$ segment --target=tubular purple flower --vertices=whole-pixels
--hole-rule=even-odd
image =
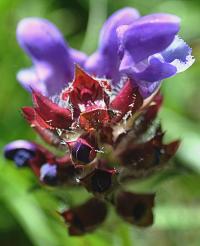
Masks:
[[[99,43],[99,47],[97,51],[90,56],[86,62],[85,69],[90,73],[97,76],[101,77],[105,77],[113,80],[113,82],[117,82],[120,78],[119,73],[118,67],[119,68],[120,59],[118,51],[118,39],[116,31],[119,26],[123,25],[127,25],[132,23],[139,18],[139,13],[136,9],[127,7],[116,12],[110,16],[103,26],[100,35]]]
[[[118,37],[120,41],[120,49],[123,49],[124,53],[119,69],[122,75],[128,76],[130,78],[139,86],[141,94],[145,97],[150,96],[159,86],[162,80],[172,76],[187,69],[195,61],[191,55],[191,48],[181,39],[176,35],[179,30],[179,18],[173,15],[165,14],[154,14],[152,15],[145,16],[128,26],[120,26],[117,30]]]
[[[151,14],[153,15],[148,15],[140,18],[130,25],[128,27],[124,32],[122,38],[121,42],[124,47],[130,54],[134,62],[137,63],[154,54],[162,51],[170,45],[178,31],[180,27],[180,19],[174,15],[164,14]]]
[[[23,149],[34,152],[36,148],[35,144],[32,143],[28,141],[24,140],[18,140],[11,142],[4,147],[4,154],[6,157],[7,158],[12,158],[13,155],[15,151],[17,151],[21,149]]]
[[[44,19],[31,17],[33,18],[24,18],[18,25],[17,30],[17,39],[20,45],[31,58],[34,66],[30,69],[21,70],[18,74],[17,77],[20,83],[27,89],[33,88],[41,92],[43,95],[52,96],[58,93],[66,86],[68,82],[72,80],[73,76],[74,68],[74,63],[78,63],[83,64],[86,57],[83,53],[69,48],[59,30],[50,22]]]
[[[26,166],[28,161],[35,155],[36,147],[34,144],[28,141],[22,140],[17,140],[7,144],[4,148],[4,156],[8,159],[13,160],[18,167],[21,167]]]

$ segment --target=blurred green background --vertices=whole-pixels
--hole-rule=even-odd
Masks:
[[[196,59],[195,64],[185,72],[165,81],[162,88],[165,97],[164,106],[160,114],[160,118],[166,131],[167,140],[178,138],[182,139],[182,144],[174,160],[172,168],[140,184],[136,185],[130,189],[142,189],[152,191],[157,190],[155,213],[155,224],[150,228],[143,230],[127,225],[110,210],[110,215],[104,225],[94,233],[80,238],[69,237],[63,222],[55,211],[64,205],[63,196],[67,204],[73,204],[82,200],[87,196],[86,192],[73,189],[58,191],[47,189],[37,189],[37,182],[31,173],[26,170],[19,170],[11,163],[7,163],[1,156],[0,173],[0,245],[27,246],[33,246],[98,245],[114,245],[118,246],[141,245],[158,245],[167,246],[176,245],[187,246],[200,245],[200,113],[200,94],[199,90],[200,66],[200,1],[196,0],[110,0],[6,0],[0,0],[0,118],[0,147],[13,140],[20,138],[41,141],[23,119],[20,112],[20,108],[25,105],[31,105],[31,97],[16,81],[16,73],[20,68],[29,66],[31,62],[19,47],[15,38],[15,31],[17,23],[21,18],[31,16],[39,16],[47,18],[54,22],[62,32],[71,46],[83,50],[89,54],[93,52],[97,45],[99,29],[107,17],[116,10],[125,6],[131,6],[137,8],[142,15],[155,12],[168,12],[180,16],[182,20],[181,35],[193,48],[193,54]]]

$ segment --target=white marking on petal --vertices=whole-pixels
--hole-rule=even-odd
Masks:
[[[188,55],[186,58],[186,62],[182,62],[181,60],[177,59],[174,60],[171,64],[175,66],[177,69],[177,73],[183,72],[184,71],[190,67],[195,61],[195,59],[192,55]]]
[[[178,36],[176,36],[170,46],[162,52],[161,53],[161,54],[166,62],[170,62],[169,63],[177,68],[177,73],[183,72],[193,64],[195,60],[191,53],[192,53],[192,50],[186,42]]]

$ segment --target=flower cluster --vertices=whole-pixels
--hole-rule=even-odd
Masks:
[[[175,141],[168,144],[163,143],[164,134],[160,123],[154,123],[163,100],[159,90],[162,80],[185,70],[192,64],[194,60],[191,54],[191,49],[177,34],[180,27],[180,21],[178,17],[168,14],[156,14],[140,17],[138,11],[132,8],[125,8],[113,14],[104,24],[100,34],[99,46],[96,52],[88,57],[84,53],[68,47],[61,34],[55,26],[47,20],[38,18],[27,18],[21,21],[17,28],[17,38],[20,45],[30,57],[33,63],[31,68],[21,70],[16,77],[26,90],[32,93],[34,107],[22,107],[23,114],[28,123],[41,137],[44,141],[60,150],[63,154],[58,156],[51,151],[36,143],[23,140],[14,141],[5,146],[5,157],[14,161],[18,167],[29,167],[39,179],[40,183],[49,186],[82,186],[94,196],[85,203],[62,212],[61,215],[69,226],[69,235],[80,235],[92,231],[106,219],[108,203],[114,206],[118,215],[131,224],[143,227],[151,225],[153,221],[154,194],[137,194],[124,190],[122,184],[148,176],[164,167],[168,161],[175,153],[179,145],[179,141]]]

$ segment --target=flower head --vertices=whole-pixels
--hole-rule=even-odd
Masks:
[[[17,28],[17,38],[20,45],[32,59],[33,67],[19,71],[17,77],[21,84],[32,93],[33,107],[22,107],[23,114],[29,125],[41,136],[44,141],[62,151],[63,155],[58,156],[42,146],[35,143],[22,140],[13,142],[5,146],[5,157],[14,161],[17,166],[30,168],[38,178],[41,184],[51,186],[60,186],[73,185],[82,186],[95,197],[85,203],[67,210],[61,214],[69,227],[69,234],[74,235],[80,235],[92,231],[104,221],[107,213],[106,201],[115,207],[118,214],[127,222],[140,226],[150,226],[153,222],[154,194],[136,194],[123,190],[121,186],[123,182],[142,178],[148,176],[166,166],[168,161],[175,153],[179,145],[179,141],[174,141],[166,145],[163,140],[164,134],[160,124],[155,124],[155,120],[162,103],[162,97],[158,89],[162,80],[185,70],[195,61],[191,55],[191,48],[177,35],[180,27],[180,19],[174,15],[166,14],[156,14],[140,17],[138,11],[132,8],[125,8],[113,14],[106,22],[101,31],[98,49],[89,57],[79,51],[72,49],[68,46],[59,30],[47,20],[38,18],[27,18],[21,21]]]

